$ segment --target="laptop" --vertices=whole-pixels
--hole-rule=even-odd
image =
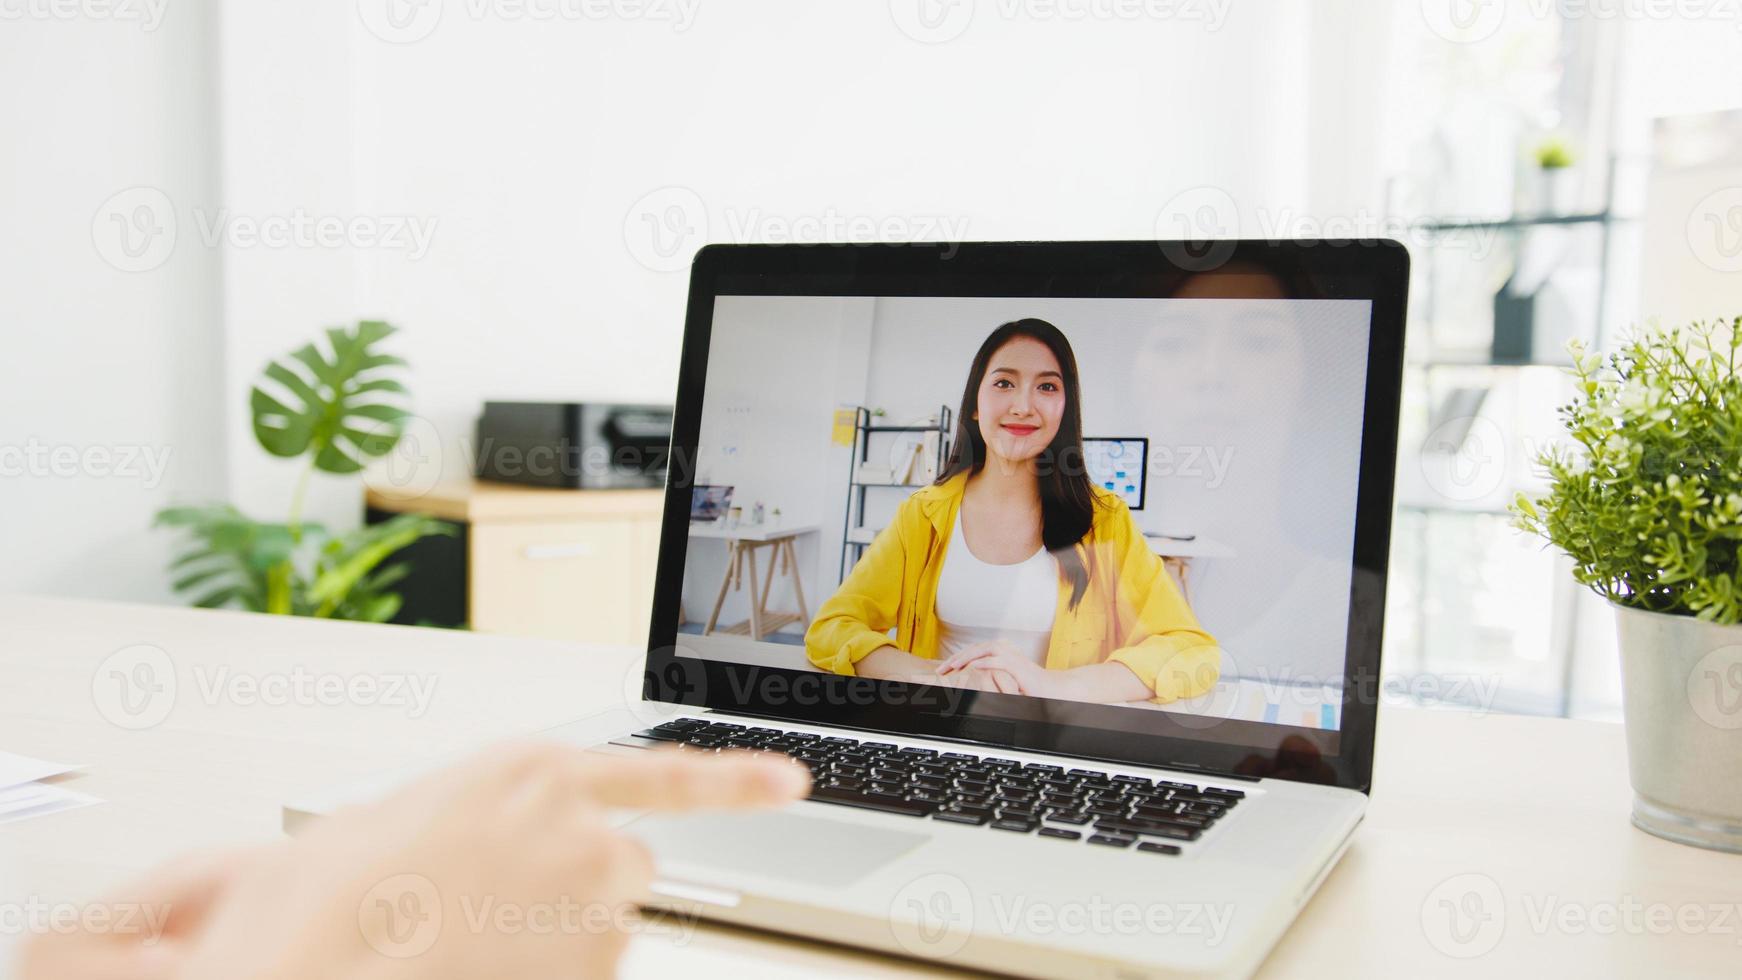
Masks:
[[[1370,795],[1409,259],[1397,242],[1366,240],[706,246],[692,268],[648,650],[627,724],[605,732],[597,719],[552,733],[614,753],[756,749],[787,753],[813,772],[812,798],[777,812],[630,815],[626,825],[656,856],[659,903],[687,914],[964,968],[1033,977],[1242,977],[1254,972],[1351,843]],[[727,542],[690,531],[697,493],[721,485],[771,514],[769,577],[721,574]],[[937,480],[923,487],[858,480],[858,474],[910,452],[918,439],[942,458]],[[789,610],[793,622],[759,638],[730,624],[753,613]],[[718,625],[707,631],[681,611],[713,607]],[[1121,432],[1116,445],[1083,444],[1085,432]]]

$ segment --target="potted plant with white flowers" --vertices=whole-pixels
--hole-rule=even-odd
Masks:
[[[1560,411],[1572,444],[1552,446],[1537,457],[1549,481],[1543,495],[1520,494],[1512,507],[1518,527],[1542,537],[1572,557],[1574,577],[1610,602],[1616,610],[1635,826],[1663,838],[1715,849],[1742,851],[1742,624],[1742,373],[1742,318],[1639,331],[1606,359],[1571,344],[1577,393]]]

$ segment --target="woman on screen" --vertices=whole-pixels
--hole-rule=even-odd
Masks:
[[[1170,701],[1206,693],[1219,677],[1220,653],[1147,543],[1122,499],[1091,484],[1084,465],[1079,385],[1074,354],[1064,333],[1047,321],[1030,318],[1003,324],[986,337],[970,367],[948,466],[936,483],[910,495],[805,632],[806,651],[813,664],[836,673],[1052,698],[1097,702]]]

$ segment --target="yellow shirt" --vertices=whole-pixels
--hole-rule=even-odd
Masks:
[[[1061,670],[1109,661],[1125,664],[1154,692],[1154,700],[1163,703],[1208,692],[1219,676],[1221,654],[1215,638],[1203,630],[1158,556],[1152,552],[1122,499],[1097,488],[1099,499],[1090,532],[1075,546],[1090,576],[1076,609],[1069,608],[1071,584],[1061,571],[1055,617],[1045,660],[1046,669]],[[923,658],[937,659],[939,631],[934,602],[946,548],[963,498],[967,475],[962,474],[916,492],[903,502],[889,526],[879,532],[839,589],[821,608],[804,636],[808,658],[819,667],[840,674],[854,675],[856,662],[890,642],[887,630],[895,628],[894,646]]]

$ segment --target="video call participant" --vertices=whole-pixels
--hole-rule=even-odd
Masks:
[[[1220,674],[1220,649],[1200,624],[1120,498],[1091,484],[1084,462],[1078,369],[1070,344],[1057,326],[1029,317],[999,326],[984,340],[969,369],[949,462],[937,482],[906,499],[808,629],[804,641],[812,663],[835,673],[1048,698],[1108,703],[1189,698],[1210,690]]]

